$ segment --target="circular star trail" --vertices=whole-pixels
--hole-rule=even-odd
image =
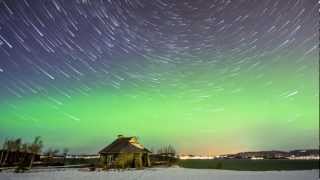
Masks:
[[[117,134],[137,135],[147,144],[156,147],[166,143],[175,144],[180,152],[218,153],[260,149],[283,149],[319,146],[317,138],[319,93],[318,85],[318,2],[301,0],[284,1],[278,0],[180,0],[64,0],[0,0],[0,138],[22,136],[30,139],[37,134],[43,136],[51,146],[63,146],[61,138],[71,145],[71,149],[78,152],[94,152],[107,140],[111,140]]]

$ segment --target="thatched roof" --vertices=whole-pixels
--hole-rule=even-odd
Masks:
[[[101,150],[99,153],[99,154],[118,153],[140,153],[142,152],[146,153],[150,153],[152,152],[145,148],[138,142],[136,137],[128,137],[118,136],[118,138],[109,145]]]

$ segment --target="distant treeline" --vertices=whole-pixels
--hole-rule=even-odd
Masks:
[[[179,160],[178,165],[185,168],[204,169],[221,169],[232,170],[255,171],[261,171],[282,170],[304,170],[319,169],[319,160],[287,160],[283,159],[275,160],[255,160],[233,159],[214,159],[212,160]]]
[[[27,170],[32,168],[33,165],[35,161],[38,161],[43,160],[42,165],[46,163],[48,163],[47,164],[51,162],[54,156],[56,156],[59,152],[59,150],[50,148],[46,151],[43,153],[44,157],[45,158],[40,159],[43,148],[43,141],[40,136],[36,136],[32,142],[23,142],[22,138],[10,139],[6,139],[3,144],[1,149],[0,150],[0,167],[17,166],[16,171],[18,172]],[[60,156],[63,157],[63,163],[65,160],[69,150],[66,148],[61,151]]]
[[[42,141],[40,136],[36,136],[32,143],[27,143],[23,142],[21,138],[13,139],[6,139],[3,144],[0,156],[0,165],[2,166],[13,165],[17,165],[23,169],[31,168],[35,159],[37,158],[40,153],[43,147],[43,141]]]

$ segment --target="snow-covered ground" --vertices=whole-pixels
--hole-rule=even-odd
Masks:
[[[175,168],[150,168],[152,169],[138,170],[112,171],[88,172],[80,171],[76,169],[72,169],[56,171],[52,171],[44,170],[31,172],[20,174],[9,172],[4,172],[0,173],[0,180],[314,180],[318,179],[319,174],[319,170],[295,171],[270,171],[262,172],[240,171],[214,170],[195,169]]]

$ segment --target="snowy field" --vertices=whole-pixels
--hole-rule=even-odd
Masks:
[[[10,172],[4,172],[0,173],[0,180],[92,180],[161,180],[314,180],[318,179],[319,174],[319,170],[295,171],[269,171],[263,172],[241,171],[214,170],[198,169],[171,168],[151,168],[153,169],[139,170],[111,171],[90,172],[86,172],[75,169],[62,170],[58,171],[52,171],[44,170],[25,173],[21,174],[17,174]]]

